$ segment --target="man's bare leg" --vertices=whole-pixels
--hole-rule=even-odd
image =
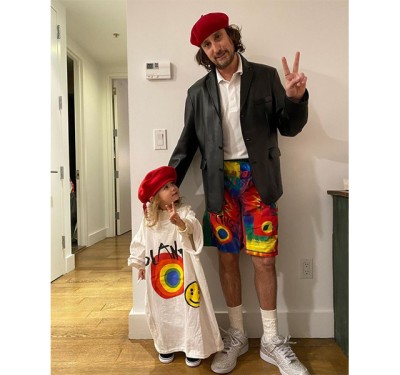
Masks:
[[[275,257],[259,257],[253,256],[252,259],[255,273],[254,277],[256,290],[259,301],[260,306],[262,310],[276,310],[277,300],[277,280],[275,264]]]
[[[239,263],[239,254],[235,254],[219,252],[219,271],[220,281],[226,303],[228,307],[234,307],[238,306],[242,304],[241,291],[241,279]]]

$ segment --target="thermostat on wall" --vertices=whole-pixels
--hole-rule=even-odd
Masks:
[[[147,62],[146,65],[146,78],[149,80],[171,79],[171,66],[170,62]]]

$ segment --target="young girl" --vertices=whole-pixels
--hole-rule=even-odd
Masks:
[[[186,356],[186,364],[191,367],[198,366],[204,358],[224,348],[215,316],[204,273],[199,258],[203,245],[202,228],[190,206],[181,204],[179,190],[175,183],[177,178],[175,168],[168,166],[163,166],[149,172],[141,183],[138,192],[138,198],[143,203],[144,215],[140,228],[131,242],[128,264],[138,269],[138,280],[146,279],[146,310],[148,323],[155,347],[159,354],[159,360],[163,363],[173,362],[175,352],[184,352]]]

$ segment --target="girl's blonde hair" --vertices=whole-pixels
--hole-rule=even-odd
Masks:
[[[157,192],[155,196],[151,198],[150,202],[147,202],[146,205],[145,212],[146,224],[148,227],[152,227],[158,223],[159,217],[159,213],[161,210],[160,206],[159,208],[160,202],[159,193]],[[181,204],[181,197],[179,200],[175,202],[175,205],[178,206]]]

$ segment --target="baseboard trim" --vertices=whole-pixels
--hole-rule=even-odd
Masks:
[[[96,232],[89,234],[88,238],[88,242],[87,246],[90,246],[106,238],[107,238],[107,229],[105,228],[102,229]]]
[[[70,255],[65,258],[66,270],[65,274],[75,269],[75,255],[73,254]]]
[[[302,312],[284,312],[278,313],[278,322],[280,335],[290,335],[296,338],[334,338],[334,316],[333,311],[321,311],[313,312],[306,311]],[[151,339],[151,335],[148,328],[146,316],[144,312],[135,313],[132,308],[129,314],[129,339]],[[260,312],[244,312],[243,316],[245,329],[249,338],[260,338],[262,335],[262,326]],[[223,328],[228,328],[229,322],[227,312],[216,312],[216,316],[219,326]]]

